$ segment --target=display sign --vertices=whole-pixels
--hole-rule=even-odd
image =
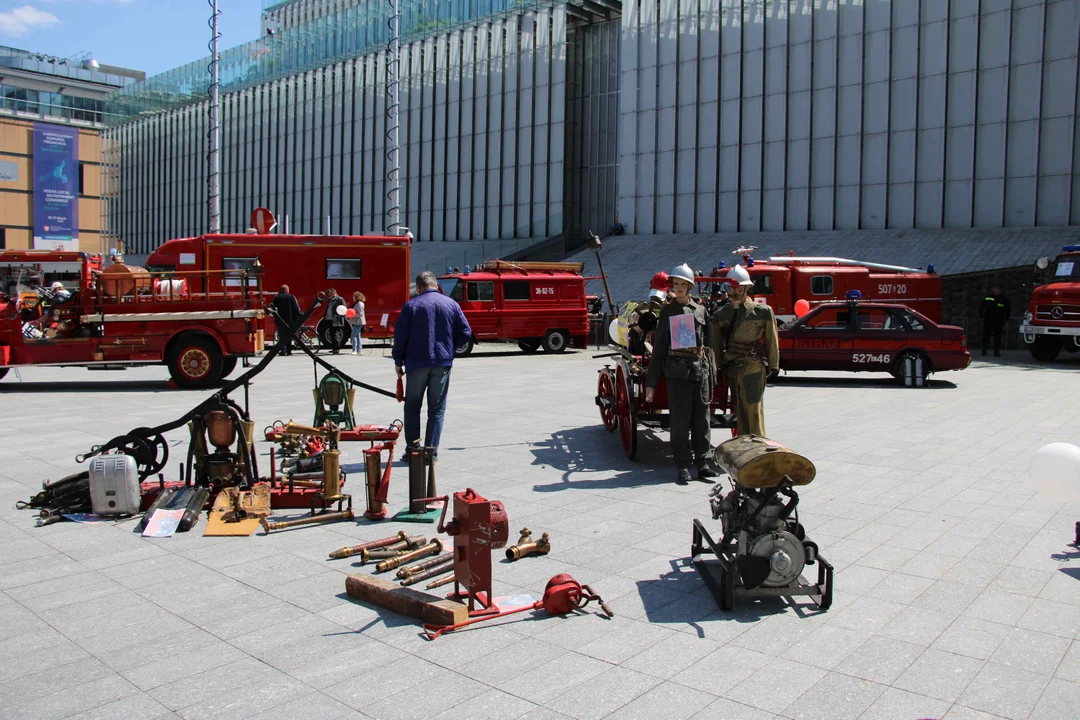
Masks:
[[[0,181],[7,182],[17,182],[19,178],[19,168],[17,162],[9,161],[0,161]]]
[[[676,350],[685,349],[692,349],[697,347],[697,341],[695,321],[694,315],[686,314],[669,316],[669,323],[671,339],[671,348]]]
[[[35,123],[33,145],[33,169],[34,249],[53,249],[78,250],[78,129],[44,123]]]

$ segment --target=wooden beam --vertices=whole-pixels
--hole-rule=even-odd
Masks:
[[[356,574],[346,577],[346,593],[356,599],[386,608],[429,624],[446,625],[458,624],[467,621],[469,617],[467,608],[464,604],[408,587],[402,587],[395,583],[376,576],[365,574]]]

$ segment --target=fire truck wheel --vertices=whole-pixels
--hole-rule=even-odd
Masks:
[[[1035,340],[1030,346],[1030,353],[1035,360],[1042,362],[1050,362],[1056,359],[1061,349],[1061,343],[1059,339],[1055,337],[1036,336]]]
[[[563,330],[549,330],[543,340],[543,347],[545,352],[556,353],[561,353],[565,350],[569,342],[569,335]]]
[[[211,386],[221,379],[223,358],[219,348],[215,342],[208,338],[196,335],[188,335],[179,339],[172,351],[168,363],[171,376],[178,386],[185,388],[203,388]]]
[[[459,346],[455,348],[455,357],[461,357],[468,356],[473,351],[474,343],[471,338]]]
[[[536,339],[530,339],[526,340],[521,340],[517,342],[518,347],[526,354],[531,354],[537,352],[541,346],[541,341]]]
[[[235,369],[239,360],[234,356],[230,356],[223,359],[221,378],[227,378]]]

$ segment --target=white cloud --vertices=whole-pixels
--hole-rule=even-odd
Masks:
[[[4,12],[0,12],[0,33],[12,36],[21,36],[31,29],[50,27],[59,24],[59,19],[54,15],[31,6],[27,5]]]

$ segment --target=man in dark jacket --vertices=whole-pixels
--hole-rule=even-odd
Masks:
[[[982,343],[982,355],[986,356],[992,334],[994,342],[994,357],[1000,357],[1001,336],[1003,327],[1011,312],[1011,307],[1008,298],[1003,294],[1000,286],[994,286],[993,294],[984,298],[980,308],[980,316],[983,320]]]
[[[344,299],[337,294],[335,288],[329,288],[328,293],[328,302],[324,319],[328,325],[326,333],[331,349],[332,354],[339,354],[341,348],[345,343],[347,335],[347,320],[346,313],[338,311],[339,306],[347,311]]]
[[[270,303],[276,312],[277,316],[282,322],[287,323],[290,327],[294,327],[302,313],[296,297],[290,293],[288,285],[282,285],[278,294],[277,293]],[[284,348],[281,355],[292,355],[292,342],[296,342],[297,338],[294,336],[293,341]]]
[[[441,293],[435,275],[428,270],[416,277],[417,295],[405,304],[394,326],[394,342],[392,354],[398,377],[406,376],[406,385],[404,403],[404,427],[406,447],[411,447],[420,438],[420,410],[426,394],[427,400],[427,421],[424,446],[436,449],[436,459],[444,418],[450,376],[455,348],[464,344],[471,336],[471,329],[459,305]]]

